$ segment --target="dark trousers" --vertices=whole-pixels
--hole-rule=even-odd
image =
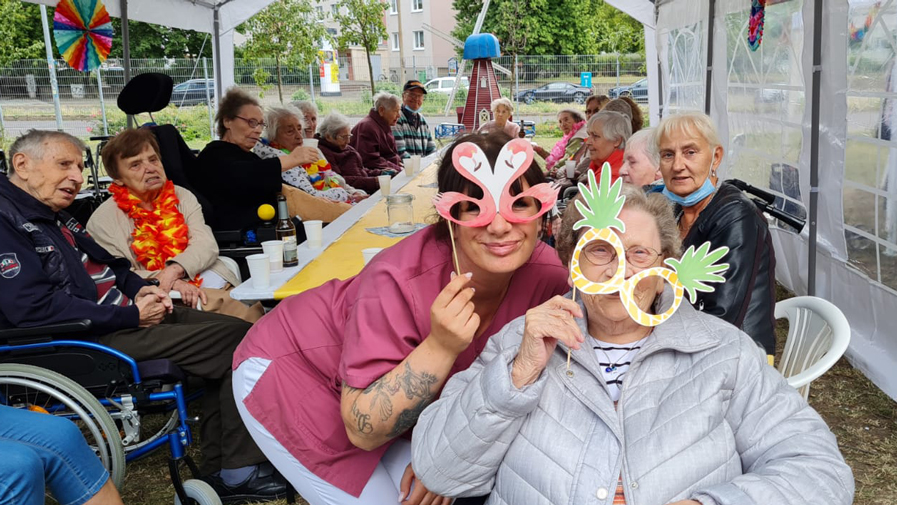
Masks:
[[[149,328],[136,328],[118,331],[98,338],[100,343],[119,350],[139,361],[154,359],[168,359],[174,362],[187,374],[204,379],[203,413],[200,428],[203,458],[202,473],[212,473],[224,468],[238,468],[266,461],[244,426],[236,407],[232,389],[232,362],[235,349],[251,326],[248,322],[228,316],[214,314],[176,306],[172,314],[167,315],[162,323]]]

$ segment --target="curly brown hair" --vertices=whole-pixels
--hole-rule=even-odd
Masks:
[[[678,257],[681,253],[681,240],[672,205],[668,199],[659,193],[646,194],[640,187],[624,183],[620,194],[626,197],[624,208],[643,211],[653,217],[657,226],[661,241],[661,254],[662,258]],[[556,236],[556,249],[563,264],[568,265],[572,258],[578,239],[585,229],[573,230],[573,225],[583,217],[574,202],[584,200],[581,193],[574,200],[569,202],[564,213],[559,231]]]
[[[215,118],[219,138],[224,137],[226,130],[224,123],[225,120],[231,120],[237,117],[241,108],[246,105],[253,105],[261,108],[259,101],[240,88],[233,87],[228,89],[220,101],[218,111]]]

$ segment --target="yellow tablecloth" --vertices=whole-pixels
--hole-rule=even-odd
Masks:
[[[391,238],[370,233],[365,229],[387,226],[388,222],[385,198],[372,207],[364,216],[328,247],[316,258],[273,294],[276,300],[280,300],[318,286],[332,279],[346,279],[359,273],[364,265],[361,250],[374,247],[387,248],[402,240],[402,238]],[[414,195],[413,207],[415,223],[428,223],[435,212],[431,201],[437,190],[435,186],[437,169],[435,162],[422,171],[397,193],[406,193]],[[431,185],[435,187],[421,187]]]

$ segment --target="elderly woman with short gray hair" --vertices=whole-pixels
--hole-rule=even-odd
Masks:
[[[612,171],[612,182],[619,178],[619,173],[624,161],[624,151],[627,141],[632,134],[630,119],[621,113],[603,110],[590,118],[586,127],[587,133],[585,144],[591,159],[589,168],[599,179],[604,162],[608,163]]]
[[[290,152],[303,145],[303,137],[304,121],[297,110],[291,107],[276,107],[269,110],[267,118],[266,138],[259,140],[253,151],[263,159],[276,157]],[[293,167],[281,174],[284,183],[302,190],[311,195],[336,202],[354,202],[365,198],[366,194],[346,185],[340,178],[334,177],[335,173],[330,173],[313,164]],[[319,159],[324,159],[323,155],[319,153]]]
[[[662,184],[662,176],[659,169],[660,161],[659,153],[655,146],[653,127],[636,131],[627,141],[624,152],[624,161],[619,174],[625,183],[631,184],[642,187],[657,183]]]
[[[392,132],[392,127],[398,122],[402,103],[399,97],[387,92],[380,92],[373,96],[374,106],[367,116],[360,120],[351,131],[350,145],[360,154],[364,167],[384,173],[386,170],[391,176],[403,169],[402,159],[398,152],[395,139]]]
[[[354,136],[350,132],[350,124],[347,117],[337,112],[330,112],[319,124],[317,136],[319,149],[334,171],[346,180],[348,184],[371,195],[379,189],[379,184],[377,176],[382,174],[381,171],[364,168],[361,156],[350,144],[350,139]]]
[[[556,296],[509,323],[490,339],[471,367],[450,377],[439,398],[421,413],[411,438],[413,471],[429,492],[448,497],[490,495],[486,505],[542,503],[680,505],[805,504],[850,505],[854,490],[854,479],[827,424],[764,358],[749,336],[729,324],[686,303],[673,310],[675,294],[653,270],[678,255],[681,247],[671,206],[657,193],[646,195],[639,187],[622,185],[623,207],[613,218],[619,223],[618,247],[594,238],[575,250],[584,233],[595,231],[604,209],[591,208],[597,198],[577,198],[583,209],[598,212],[591,216],[581,215],[579,206],[568,205],[557,241],[561,262],[578,266],[576,272],[588,281],[608,285],[620,278],[628,303],[620,293]],[[661,314],[667,318],[651,327],[641,322]],[[591,224],[574,231],[573,224],[583,221]],[[634,274],[645,278],[632,285]]]
[[[494,131],[503,131],[513,138],[517,138],[520,130],[520,125],[510,121],[513,111],[513,106],[511,102],[508,98],[501,97],[492,101],[491,106],[491,110],[493,114],[493,119],[481,125],[478,131],[480,133],[486,133]]]

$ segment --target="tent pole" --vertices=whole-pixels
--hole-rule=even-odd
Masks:
[[[45,45],[46,55],[50,79],[55,112],[57,131],[63,131],[63,127],[57,77],[56,75],[55,64],[47,19],[47,7],[41,3],[40,8],[42,25]]]
[[[131,77],[129,35],[128,6],[127,0],[120,0],[121,18],[122,34],[124,79],[125,85],[129,82]],[[127,127],[132,128],[134,124],[134,120],[133,115],[127,114]]]
[[[214,51],[216,88],[216,98],[217,96],[219,101],[223,95],[222,84],[221,54],[220,49],[220,15],[218,5],[216,5],[213,12],[213,35],[215,43],[213,47]]]
[[[705,88],[705,108],[704,112],[709,116],[711,112],[711,97],[712,81],[713,59],[713,50],[715,7],[715,0],[709,0],[708,34],[707,45],[706,77]]]
[[[810,153],[810,183],[809,206],[809,250],[807,280],[807,290],[809,296],[815,296],[816,292],[817,223],[819,187],[818,167],[819,149],[821,69],[821,39],[823,24],[823,0],[814,0],[814,6],[813,60],[812,75],[812,95]]]

